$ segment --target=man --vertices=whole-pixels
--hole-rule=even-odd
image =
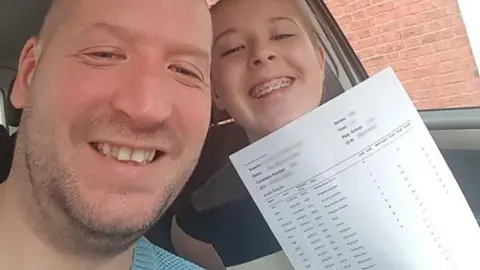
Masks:
[[[11,99],[14,106],[23,110],[11,173],[8,179],[0,187],[0,269],[27,269],[196,269],[192,265],[154,246],[141,237],[157,220],[179,192],[195,166],[208,129],[211,107],[209,80],[210,51],[212,38],[210,17],[205,0],[56,0],[49,11],[39,36],[28,40],[21,54],[18,72]]]

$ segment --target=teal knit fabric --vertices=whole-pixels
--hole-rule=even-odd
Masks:
[[[145,238],[141,238],[137,243],[135,250],[133,266],[132,270],[202,270],[202,268],[191,263],[164,250],[154,245]]]

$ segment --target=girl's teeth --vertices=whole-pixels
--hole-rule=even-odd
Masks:
[[[285,88],[291,85],[293,81],[289,78],[282,78],[278,79],[274,79],[272,80],[256,86],[251,93],[252,98],[260,98],[264,96],[269,93],[279,89]]]

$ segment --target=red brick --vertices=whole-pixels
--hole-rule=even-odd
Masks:
[[[447,7],[450,13],[451,14],[455,14],[459,12],[459,9],[457,1],[450,1],[445,3],[445,7]]]
[[[393,1],[388,1],[390,2],[386,2],[376,5],[372,6],[366,9],[366,14],[367,12],[368,16],[373,16],[393,10],[395,6]]]
[[[379,37],[381,45],[382,44],[389,43],[395,41],[397,41],[401,39],[401,35],[400,32],[396,31],[398,32],[391,32],[384,34]]]
[[[355,21],[355,23],[351,24],[351,28],[349,28],[353,31],[356,31],[362,29],[375,25],[375,19],[373,18],[365,18],[367,19],[358,20],[360,21]]]
[[[467,35],[466,30],[464,25],[460,25],[456,26],[453,30],[455,35],[458,36],[465,36]]]
[[[461,60],[457,60],[440,63],[438,69],[438,74],[442,74],[449,73],[457,71],[462,71],[467,72],[468,70],[472,71],[474,66],[473,67],[473,62],[468,59],[459,59]]]
[[[371,47],[373,48],[368,48],[357,52],[357,54],[360,59],[364,59],[372,57],[376,55],[376,51],[375,48]]]
[[[454,36],[453,31],[452,29],[447,29],[436,32],[432,32],[428,34],[421,37],[422,43],[423,44],[433,43],[438,41],[451,38]]]
[[[440,9],[433,10],[419,14],[417,18],[418,18],[418,22],[427,22],[444,17],[450,14],[447,8],[442,8]]]
[[[431,76],[435,73],[435,67],[433,66],[426,66],[428,67],[417,68],[419,69],[408,70],[400,72],[397,72],[397,75],[401,81],[405,81],[423,78]]]
[[[434,46],[436,51],[439,52],[453,48],[454,46],[451,45],[451,40],[443,40],[445,41],[435,42],[437,43],[433,44]]]
[[[353,20],[358,20],[366,18],[367,16],[366,12],[363,10],[362,10],[355,12],[352,16]]]
[[[403,42],[401,41],[396,41],[398,42],[391,43],[378,47],[377,48],[377,54],[387,54],[392,52],[399,51],[405,48],[405,46]]]
[[[461,70],[456,72],[444,75],[437,76],[435,80],[435,85],[438,86],[443,86],[447,85],[464,81],[469,79],[470,75],[465,72]]]
[[[445,28],[444,25],[444,18],[442,18],[440,19],[425,23],[424,25],[427,32],[433,31],[437,31]]]
[[[346,15],[345,15],[336,19],[338,23],[342,25],[350,23],[353,20],[352,15],[348,14]]]
[[[411,15],[408,6],[401,6],[403,7],[398,7],[393,13],[394,17],[399,18],[403,18],[407,16]]]
[[[385,55],[386,59],[387,62],[391,63],[396,62],[401,60],[401,57],[399,52],[395,52],[390,54]]]
[[[453,96],[445,97],[439,97],[437,100],[438,104],[437,105],[441,108],[445,108],[464,107],[466,103],[467,104],[471,104],[472,100],[472,97],[468,94],[462,94]]]
[[[416,26],[401,30],[400,33],[402,39],[406,39],[411,37],[420,35],[424,33],[425,31],[423,25],[419,25],[421,26]]]
[[[373,5],[381,3],[388,1],[391,1],[389,0],[371,0],[371,4]]]
[[[362,61],[365,66],[368,67],[376,67],[380,66],[385,65],[386,61],[385,57],[383,56],[374,56],[376,57],[369,58]]]
[[[346,6],[345,7],[345,12],[347,13],[351,13],[359,10],[369,6],[370,4],[370,0],[357,0],[359,1],[351,2],[350,3],[350,4]]]
[[[350,3],[352,1],[350,0],[329,0],[327,6],[328,4],[329,9],[331,9],[337,7],[344,6]]]
[[[437,107],[436,102],[436,100],[432,99],[427,99],[425,100],[413,100],[414,104],[418,110],[423,110]]]
[[[412,15],[413,16],[410,16],[403,18],[399,20],[400,29],[401,29],[416,25],[418,24],[416,16]]]
[[[370,31],[368,29],[366,30],[362,30],[358,31],[358,34],[360,39],[364,39],[372,36]]]
[[[403,83],[404,86],[407,90],[412,91],[419,90],[423,90],[434,87],[434,81],[433,77],[429,76],[431,77],[420,78],[422,79],[411,80]]]
[[[406,13],[412,15],[417,15],[422,12],[431,10],[436,8],[437,7],[430,2],[432,1],[419,1],[417,2],[407,6],[407,10]]]
[[[341,28],[345,33],[370,76],[391,65],[401,80],[418,109],[480,105],[480,80],[464,25],[462,17],[458,8],[458,0],[324,0],[338,21]]]
[[[439,91],[438,95],[441,96],[449,96],[462,94],[466,90],[468,86],[468,82],[466,82],[462,81],[462,82],[455,83],[445,86]]]
[[[375,46],[378,44],[378,38],[374,37],[370,38],[357,41],[353,43],[352,44],[353,48],[354,48],[357,50],[362,50],[362,49],[370,47]]]
[[[468,89],[473,92],[480,92],[480,79],[475,79],[469,83]]]
[[[393,15],[394,14],[388,13],[383,13],[375,16],[375,20],[376,24],[382,24],[395,19]]]
[[[416,47],[400,52],[400,58],[403,59],[408,59],[425,55],[434,53],[435,51],[434,47],[432,45],[428,45],[426,46]]]
[[[417,37],[414,37],[404,40],[405,47],[407,48],[411,48],[420,46],[422,43],[422,41],[420,37],[416,36]]]
[[[457,54],[455,50],[448,50],[450,51],[446,51],[434,54],[431,54],[417,58],[417,62],[418,61],[420,66],[428,65],[446,62],[446,61],[450,61],[458,59],[458,58]]]
[[[451,39],[448,41],[451,48],[456,48],[461,47],[470,46],[470,42],[467,36],[461,36],[463,37],[458,37]]]
[[[472,94],[472,105],[475,106],[479,106],[480,104],[480,92],[476,92]]]
[[[351,32],[346,34],[347,39],[352,45],[353,47],[354,42],[358,41],[360,38],[358,34],[358,32]]]
[[[396,72],[408,70],[411,70],[416,68],[419,66],[416,60],[414,59],[410,60],[409,60],[398,62],[393,64],[393,67]]]
[[[338,7],[329,8],[330,11],[335,18],[337,18],[346,14],[345,9],[346,8],[342,6],[338,6]]]
[[[399,29],[399,22],[397,21],[392,21],[394,22],[390,22],[380,25],[378,25],[370,30],[372,34],[373,35],[377,35],[393,31]]]
[[[409,92],[409,94],[410,98],[415,100],[430,99],[437,97],[439,90],[440,89],[434,88],[433,89],[421,90],[413,91]]]

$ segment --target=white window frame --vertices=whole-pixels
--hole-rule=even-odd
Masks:
[[[463,19],[471,46],[474,58],[478,69],[480,69],[480,33],[479,29],[480,23],[480,0],[458,0],[458,2]]]
[[[4,94],[2,90],[0,88],[0,125],[6,126],[5,110],[4,99]]]

